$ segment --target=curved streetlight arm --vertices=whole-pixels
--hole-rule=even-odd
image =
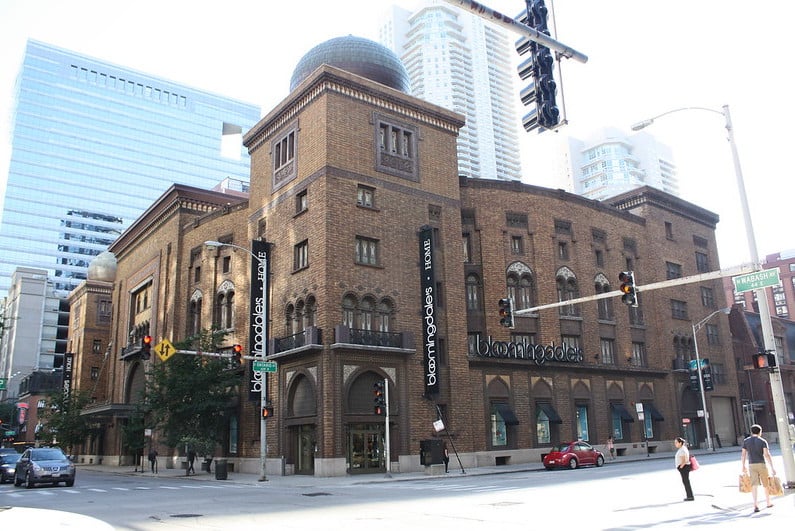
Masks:
[[[684,107],[671,110],[665,112],[650,118],[643,120],[632,125],[631,128],[634,131],[638,131],[647,127],[654,123],[654,121],[667,115],[682,111],[693,110],[699,110],[706,111],[722,115],[722,116],[726,117],[726,113],[715,109],[695,106],[696,107]]]
[[[710,314],[706,317],[694,325],[693,326],[694,332],[700,330],[704,325],[708,321],[714,316],[719,313],[723,313],[727,315],[731,312],[731,307],[726,307],[728,308],[723,308],[715,311]]]
[[[225,247],[232,247],[246,252],[254,258],[259,261],[261,261],[260,257],[256,256],[252,251],[244,247],[235,244],[216,241],[205,241],[204,246],[216,248],[227,246]]]

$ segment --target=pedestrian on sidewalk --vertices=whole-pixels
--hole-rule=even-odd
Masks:
[[[690,460],[690,454],[685,439],[681,437],[676,437],[674,444],[677,449],[675,456],[675,465],[680,474],[681,478],[686,494],[684,501],[694,501],[694,498],[689,477],[691,469]]]
[[[157,473],[157,459],[158,453],[155,448],[151,448],[148,457],[150,464],[151,472],[153,473]]]
[[[612,435],[608,437],[606,445],[609,453],[610,455],[610,459],[613,460],[615,459],[615,455],[614,440]]]
[[[196,454],[195,450],[191,447],[187,453],[188,464],[187,471],[186,475],[190,475],[192,472],[195,476],[194,462],[196,458]]]
[[[445,468],[445,473],[448,473],[449,459],[449,453],[448,448],[446,442],[443,442],[443,460]]]
[[[757,487],[761,484],[765,490],[766,505],[769,509],[773,506],[770,500],[769,487],[769,480],[768,463],[770,467],[770,473],[776,474],[773,464],[767,441],[761,437],[762,429],[760,425],[755,424],[751,426],[751,436],[744,439],[742,446],[741,461],[743,474],[750,473],[752,489],[752,496],[754,507],[754,512],[759,512],[757,491]],[[748,467],[746,467],[746,459],[748,462]]]

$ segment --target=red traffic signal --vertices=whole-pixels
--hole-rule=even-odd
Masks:
[[[141,341],[141,358],[144,360],[148,360],[151,355],[151,349],[153,338],[149,335],[144,335]]]
[[[274,412],[273,407],[270,405],[266,405],[266,406],[262,408],[262,418],[267,420],[268,419],[272,417]]]
[[[243,348],[241,344],[236,344],[232,346],[233,356],[233,361],[236,366],[242,366],[242,356]]]
[[[385,415],[386,411],[385,389],[385,385],[384,380],[378,380],[373,384],[374,406],[374,414],[379,415]]]
[[[498,312],[500,319],[500,325],[506,327],[513,329],[514,327],[514,318],[513,314],[514,308],[513,299],[509,297],[498,300]]]

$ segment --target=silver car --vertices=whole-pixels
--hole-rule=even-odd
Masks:
[[[73,486],[75,479],[75,466],[66,456],[60,448],[53,447],[51,448],[28,448],[22,455],[17,463],[15,468],[14,485],[19,486],[24,484],[26,488],[31,488],[40,483],[49,483],[55,485],[60,482],[64,482],[67,487]]]

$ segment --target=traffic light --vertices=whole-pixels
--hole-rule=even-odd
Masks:
[[[239,344],[235,344],[232,348],[233,354],[233,363],[235,367],[239,367],[243,364],[242,355],[243,347]]]
[[[149,334],[142,337],[141,346],[141,359],[146,360],[150,359],[151,355],[152,338]]]
[[[760,352],[752,356],[753,360],[753,365],[755,369],[766,369],[776,367],[776,359],[774,354],[770,351],[760,351]]]
[[[630,271],[624,271],[619,274],[619,280],[621,283],[619,289],[623,294],[621,299],[623,303],[633,307],[638,307],[636,284],[635,286],[634,272]]]
[[[514,309],[513,299],[509,297],[509,298],[500,299],[498,303],[500,320],[500,325],[512,329],[514,328],[514,317],[513,313]]]
[[[379,415],[385,415],[386,411],[385,390],[385,385],[383,380],[379,380],[373,383],[374,407],[374,414]]]
[[[523,81],[532,78],[531,83],[520,92],[521,101],[525,105],[535,104],[535,108],[523,117],[523,126],[527,132],[540,127],[540,132],[546,129],[554,129],[560,122],[560,112],[556,104],[556,83],[554,77],[554,68],[555,60],[549,48],[524,37],[515,43],[517,51],[521,56],[529,52],[530,57],[518,67],[519,76]],[[519,17],[518,21],[546,35],[550,35],[547,23],[548,10],[543,0],[526,0],[526,13]]]
[[[266,420],[272,417],[273,417],[274,411],[273,407],[270,403],[263,407],[262,408],[262,418]]]

